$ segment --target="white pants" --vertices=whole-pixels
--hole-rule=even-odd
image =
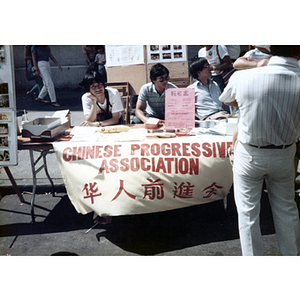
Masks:
[[[55,102],[56,102],[56,97],[54,84],[51,77],[51,72],[50,63],[46,61],[39,61],[38,63],[38,67],[40,71],[40,75],[43,81],[44,86],[43,87],[38,96],[40,99],[44,99],[44,98],[48,92],[50,99],[52,103]]]
[[[294,180],[295,176],[294,169],[295,145],[289,147],[284,149],[260,149],[237,141],[235,149],[235,155],[233,168],[234,176],[234,189],[235,201],[237,206],[239,225],[239,231],[243,255],[263,255],[263,243],[261,233],[259,220],[261,195],[263,184],[263,180],[265,177],[273,217],[275,230],[279,248],[282,255],[299,255],[300,249],[300,227],[298,211],[294,197],[295,199]]]

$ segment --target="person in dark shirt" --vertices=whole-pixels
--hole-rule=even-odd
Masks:
[[[51,77],[51,70],[49,60],[50,59],[57,65],[60,71],[62,71],[62,68],[52,54],[49,46],[44,45],[42,46],[37,46],[33,45],[31,49],[33,61],[36,71],[36,76],[42,76],[44,86],[36,99],[37,102],[43,102],[47,103],[48,101],[43,99],[48,92],[51,102],[54,107],[60,107],[60,104],[57,102],[54,84]]]

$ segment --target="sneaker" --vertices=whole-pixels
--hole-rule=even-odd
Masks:
[[[60,104],[58,102],[54,102],[53,101],[52,106],[56,107],[60,107]]]
[[[44,103],[50,103],[50,101],[45,99],[42,99],[41,102]]]

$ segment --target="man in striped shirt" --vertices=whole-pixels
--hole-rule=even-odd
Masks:
[[[235,155],[233,168],[234,176],[234,192],[238,213],[240,239],[243,255],[263,255],[263,245],[259,221],[261,192],[264,178],[266,182],[279,249],[282,255],[300,255],[300,231],[299,216],[295,200],[294,183],[295,172],[294,167],[294,160],[296,148],[295,143],[300,133],[300,71],[297,61],[300,57],[300,46],[271,46],[272,56],[267,67],[258,68],[236,72],[231,78],[228,85],[220,97],[221,101],[229,105],[239,107],[240,112],[238,126],[238,135],[235,147]]]
[[[165,119],[165,90],[168,88],[178,88],[173,84],[168,82],[170,78],[169,75],[169,71],[166,67],[159,63],[152,66],[150,72],[150,76],[151,82],[143,85],[140,90],[136,107],[135,113],[136,117],[133,119],[132,123],[136,124],[143,123],[147,122],[148,118],[152,117],[157,118],[163,120]]]

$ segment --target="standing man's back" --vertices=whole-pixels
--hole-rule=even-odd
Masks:
[[[240,115],[246,121],[239,124],[239,140],[244,143],[254,144],[258,146],[275,145],[288,145],[294,142],[299,132],[300,128],[300,68],[295,64],[296,60],[292,58],[275,56],[271,58],[268,66],[260,68],[243,71],[239,71],[235,79],[235,86],[238,87],[235,92],[235,98],[237,99],[240,111]],[[223,93],[222,98],[226,97],[226,93]]]
[[[269,199],[272,210],[276,234],[280,251],[284,255],[299,255],[300,247],[300,227],[298,210],[295,202],[294,179],[295,170],[294,163],[296,148],[295,143],[300,133],[300,71],[297,61],[300,57],[300,46],[271,46],[271,52],[273,56],[270,60],[268,66],[249,70],[236,72],[230,80],[220,99],[224,103],[235,106],[237,104],[240,110],[237,142],[235,146],[235,155],[233,168],[235,197],[239,218],[239,230],[243,255],[263,255],[263,246],[259,221],[261,193],[264,179],[266,182]]]

